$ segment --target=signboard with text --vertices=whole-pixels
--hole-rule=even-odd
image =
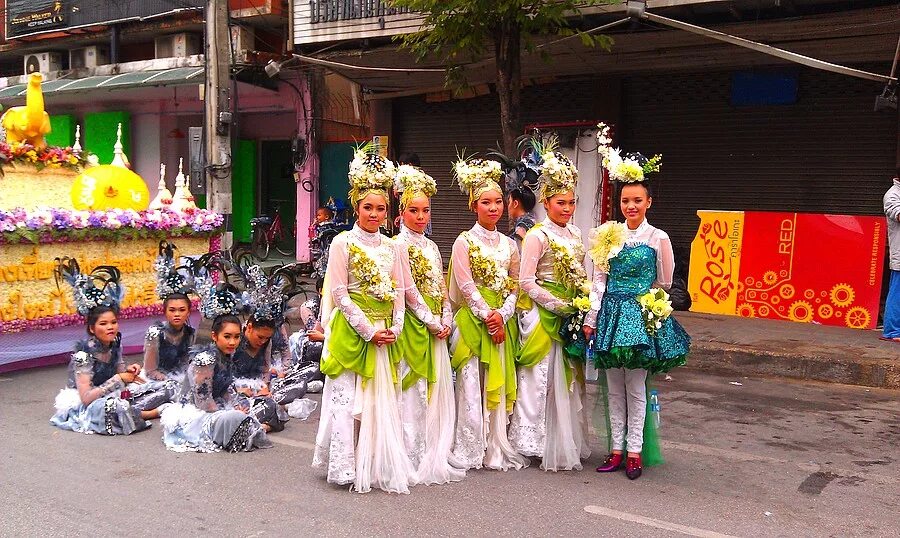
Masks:
[[[141,20],[167,14],[191,10],[201,10],[206,3],[202,0],[179,0],[175,2],[168,0],[122,0],[118,1],[96,0],[6,0],[6,37],[11,39],[49,32],[94,25],[99,25],[132,20]]]
[[[698,211],[700,226],[692,245],[688,288],[692,299],[691,311],[816,323],[863,329],[875,329],[880,301],[886,232],[884,217],[790,213]]]

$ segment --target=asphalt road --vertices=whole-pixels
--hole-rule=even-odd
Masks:
[[[302,535],[479,536],[483,535],[648,536],[897,536],[900,518],[900,393],[855,387],[719,377],[690,371],[675,371],[673,381],[660,381],[665,466],[645,470],[644,477],[632,483],[621,473],[603,476],[592,471],[605,455],[599,447],[581,472],[546,473],[533,466],[520,472],[474,471],[462,482],[444,486],[419,486],[403,497],[376,492],[360,495],[325,483],[322,473],[309,468],[318,412],[305,422],[292,420],[285,431],[272,436],[275,448],[242,454],[177,454],[164,450],[158,426],[132,436],[114,438],[61,431],[48,425],[53,398],[66,376],[63,367],[0,375],[0,536],[295,536]]]

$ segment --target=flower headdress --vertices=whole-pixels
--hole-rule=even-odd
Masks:
[[[160,299],[164,300],[170,295],[178,293],[185,295],[193,291],[193,278],[188,265],[176,266],[176,259],[174,253],[177,247],[166,240],[161,240],[159,244],[159,254],[154,264],[157,275],[156,291]]]
[[[411,165],[404,164],[397,167],[394,182],[394,190],[400,197],[400,206],[402,210],[412,199],[421,194],[429,198],[433,196],[437,193],[437,186],[435,180],[421,169]]]
[[[249,312],[252,321],[269,321],[279,324],[284,320],[285,304],[287,297],[282,293],[281,288],[275,279],[266,275],[258,265],[253,265],[246,269],[235,266],[245,284],[245,290],[242,296],[243,305]]]
[[[356,148],[349,170],[348,177],[350,185],[349,198],[351,203],[354,207],[370,193],[377,193],[388,199],[387,191],[393,183],[396,172],[395,164],[378,154],[377,148],[371,141]]]
[[[610,127],[603,123],[599,123],[597,132],[598,152],[603,158],[603,167],[607,169],[610,175],[610,179],[617,182],[630,183],[645,181],[647,174],[658,172],[660,167],[662,156],[658,154],[649,159],[639,153],[633,153],[622,156],[619,149],[611,147]]]
[[[204,318],[211,320],[223,315],[236,315],[240,312],[241,302],[238,290],[228,282],[226,269],[216,253],[212,253],[202,256],[193,262],[192,269],[196,293],[200,296],[200,311]],[[214,277],[217,272],[223,277],[224,281],[217,283]]]
[[[56,259],[57,265],[55,272],[58,287],[60,278],[72,286],[75,306],[78,313],[83,316],[87,316],[92,309],[101,306],[109,307],[118,310],[124,297],[124,288],[121,283],[121,274],[117,267],[111,266],[99,266],[88,274],[83,274],[76,259],[65,257]]]
[[[454,165],[454,177],[462,192],[469,195],[469,206],[483,194],[491,190],[496,190],[503,193],[499,183],[505,175],[500,162],[481,158],[465,157],[461,153]]]
[[[535,155],[538,160],[540,173],[539,182],[538,201],[545,201],[557,194],[576,190],[578,178],[578,171],[570,159],[558,151],[559,143],[558,135],[553,134],[545,141],[538,137],[533,138],[531,143]]]

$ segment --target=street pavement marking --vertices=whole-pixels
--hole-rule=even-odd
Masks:
[[[10,381],[13,379],[8,378],[0,377],[0,382],[6,381]]]
[[[277,444],[281,444],[294,447],[299,448],[310,450],[314,450],[315,446],[314,444],[302,441],[298,441],[270,435],[268,437],[270,441]]]
[[[784,465],[792,465],[803,471],[812,472],[827,470],[837,474],[842,478],[857,477],[883,485],[891,485],[900,484],[900,479],[889,476],[868,473],[857,470],[852,470],[837,468],[828,465],[805,462],[798,462],[766,456],[747,453],[734,450],[716,448],[702,445],[669,441],[662,441],[663,446],[669,448],[709,456],[717,456],[727,459],[745,462],[763,462]]]
[[[712,531],[678,524],[611,509],[604,507],[594,505],[590,505],[583,508],[586,512],[594,514],[665,530],[676,532],[691,536],[702,538],[735,538],[732,536]]]

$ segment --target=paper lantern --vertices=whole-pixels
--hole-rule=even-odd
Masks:
[[[74,207],[80,210],[132,209],[138,211],[148,209],[150,198],[148,189],[142,178],[131,170],[113,165],[101,165],[86,169],[83,173],[76,178],[73,184],[71,194]]]

